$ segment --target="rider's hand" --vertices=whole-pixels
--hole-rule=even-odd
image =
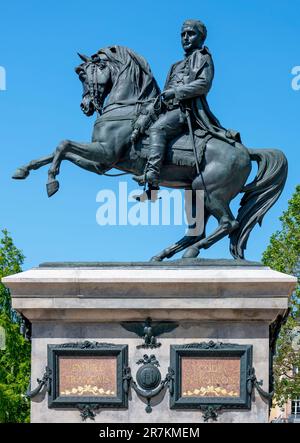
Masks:
[[[175,96],[175,91],[172,89],[168,89],[164,91],[163,91],[161,95],[162,95],[163,100],[168,101],[174,98]]]

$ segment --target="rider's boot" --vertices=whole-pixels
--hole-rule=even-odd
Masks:
[[[166,147],[166,139],[165,134],[161,131],[150,131],[150,139],[149,156],[146,168],[144,174],[138,176],[134,176],[133,179],[141,185],[147,182],[154,188],[158,189],[159,185],[160,171],[164,159]]]

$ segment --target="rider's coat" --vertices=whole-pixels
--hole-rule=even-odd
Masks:
[[[198,127],[205,130],[209,130],[210,132],[217,133],[227,138],[235,138],[237,134],[230,131],[226,131],[211,111],[207,102],[206,97],[211,87],[214,76],[214,66],[212,57],[207,47],[194,50],[192,54],[188,56],[183,60],[172,65],[168,74],[164,90],[171,89],[175,90],[175,98],[173,102],[175,106],[179,103],[185,104],[188,100],[190,104],[192,112]]]

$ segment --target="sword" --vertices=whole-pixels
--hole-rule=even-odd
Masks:
[[[185,110],[185,114],[187,119],[188,124],[190,141],[191,143],[195,159],[196,165],[197,175],[201,174],[200,173],[200,169],[198,161],[196,149],[194,139],[192,126],[190,113],[188,108],[186,106]]]
[[[193,132],[192,124],[191,120],[190,109],[187,107],[185,107],[185,113],[187,120],[189,130],[189,134],[190,140],[192,147],[195,159],[197,173],[198,177],[200,175],[202,182],[204,190],[209,200],[209,196],[203,177],[202,173],[200,170],[196,149]]]

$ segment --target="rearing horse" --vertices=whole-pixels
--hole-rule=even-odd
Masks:
[[[197,256],[201,248],[206,249],[227,235],[230,235],[230,251],[234,258],[243,259],[249,235],[256,223],[261,224],[263,217],[281,195],[287,176],[287,159],[280,150],[248,149],[240,143],[234,144],[212,137],[207,143],[203,158],[201,175],[197,175],[195,166],[184,166],[173,163],[165,164],[161,171],[161,186],[184,189],[204,191],[204,230],[198,235],[187,235],[152,258],[158,261],[171,257],[177,253],[185,249],[184,258],[192,258]],[[81,56],[83,63],[75,69],[83,85],[81,109],[88,116],[100,113],[95,123],[91,143],[80,143],[68,140],[62,141],[51,155],[33,161],[17,170],[12,178],[25,179],[31,171],[51,163],[48,173],[47,193],[49,197],[58,191],[60,183],[56,180],[62,160],[68,160],[89,171],[101,175],[113,168],[136,175],[142,174],[147,160],[130,156],[132,124],[142,106],[150,103],[161,93],[158,86],[145,59],[126,47],[112,46],[101,50],[92,58]],[[231,201],[240,192],[244,193],[237,216],[233,216],[229,206]],[[211,214],[218,220],[218,226],[214,232],[206,236],[205,227]],[[252,183],[245,185],[251,170],[251,161],[258,162],[258,171],[256,177]]]

